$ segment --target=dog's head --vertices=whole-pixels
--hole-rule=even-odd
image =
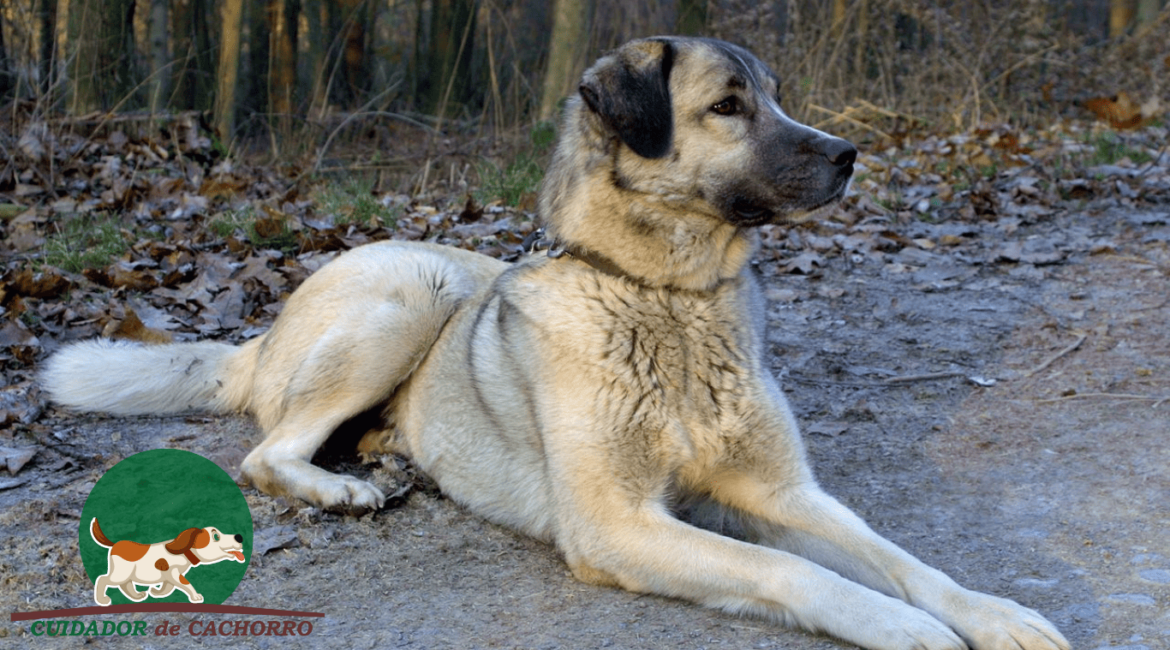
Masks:
[[[231,535],[221,532],[214,526],[204,528],[192,528],[185,530],[166,546],[167,551],[174,554],[192,553],[202,563],[214,563],[225,560],[244,562],[245,558],[243,554],[242,538],[240,534]]]
[[[849,183],[857,151],[850,143],[794,121],[781,108],[778,76],[744,48],[712,39],[659,37],[634,41],[605,56],[584,73],[578,94],[592,116],[593,139],[614,158],[614,182],[621,188],[667,198],[688,198],[694,207],[741,227],[797,221],[841,198]]]

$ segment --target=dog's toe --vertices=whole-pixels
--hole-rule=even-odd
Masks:
[[[369,483],[347,476],[337,476],[318,487],[318,505],[324,509],[358,515],[377,510],[381,508],[385,501],[385,497],[381,491]]]
[[[963,621],[955,625],[974,650],[1069,650],[1070,644],[1053,625],[1037,612],[1009,600],[985,594],[974,593]]]

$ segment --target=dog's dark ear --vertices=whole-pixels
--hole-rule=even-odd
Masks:
[[[638,155],[647,158],[660,158],[668,153],[671,145],[673,125],[669,81],[674,55],[672,44],[663,40],[647,40],[630,44],[602,59],[584,74],[579,91],[588,108],[600,117],[603,123]]]
[[[195,542],[199,533],[204,531],[199,528],[190,528],[183,531],[173,540],[165,545],[166,550],[172,554],[178,555],[191,549]]]

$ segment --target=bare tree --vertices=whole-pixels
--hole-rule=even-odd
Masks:
[[[463,104],[472,96],[473,90],[470,86],[470,69],[474,44],[477,0],[433,0],[430,21],[429,37],[423,58],[425,67],[420,73],[417,82],[417,96],[424,112],[435,114],[445,111],[448,103]]]
[[[57,38],[57,0],[37,0],[37,16],[40,46],[39,59],[37,67],[39,78],[40,92],[47,92],[52,86],[53,80],[58,71],[54,69]]]
[[[162,109],[169,87],[170,75],[165,72],[170,61],[170,55],[168,39],[169,8],[167,0],[150,0],[150,8],[148,34],[148,58],[151,67],[149,80],[147,84],[149,108],[152,114]]]
[[[270,37],[271,65],[269,72],[269,88],[270,112],[276,116],[279,134],[287,135],[291,129],[293,110],[293,98],[295,93],[297,76],[297,45],[300,4],[299,0],[268,0]]]
[[[71,62],[70,69],[72,96],[69,109],[76,114],[102,109],[111,109],[128,95],[134,87],[133,70],[133,21],[135,5],[134,0],[80,0],[70,3],[68,21]]]
[[[541,120],[554,119],[558,102],[574,89],[586,63],[585,58],[594,8],[592,0],[556,0],[554,6],[553,28],[549,42],[549,56],[541,92],[540,106],[538,115]]]
[[[368,82],[370,27],[374,21],[373,11],[375,3],[368,0],[323,0],[314,9],[305,9],[308,25],[309,53],[313,74],[313,92],[311,113],[319,117],[333,101],[351,107],[368,88]]]
[[[708,0],[678,0],[678,14],[676,22],[676,32],[683,35],[697,36],[704,33],[708,17]]]
[[[214,113],[214,123],[221,139],[226,142],[231,140],[234,129],[235,95],[239,69],[240,35],[242,24],[243,0],[224,0],[221,9],[221,33],[219,62],[217,68],[218,85]]]
[[[1115,38],[1121,36],[1126,32],[1132,23],[1136,14],[1137,5],[1136,0],[1110,0],[1109,25],[1109,36]]]
[[[214,62],[211,57],[211,37],[208,19],[211,9],[212,0],[173,0],[171,7],[172,34],[174,45],[174,55],[178,60],[175,65],[173,103],[177,108],[205,110],[211,107],[211,99],[214,88],[212,81]]]
[[[1161,0],[1138,0],[1137,7],[1136,16],[1138,24],[1143,26],[1153,24],[1162,6]]]
[[[4,24],[3,17],[0,15],[0,99],[3,99],[8,93],[12,85],[10,78],[10,66],[4,41]]]

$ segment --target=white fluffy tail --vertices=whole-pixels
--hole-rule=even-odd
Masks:
[[[194,410],[231,411],[245,408],[250,397],[257,339],[240,347],[214,342],[181,343],[152,345],[97,339],[71,344],[52,355],[40,376],[41,383],[54,402],[70,409],[82,411],[99,411],[119,415],[163,414]]]

